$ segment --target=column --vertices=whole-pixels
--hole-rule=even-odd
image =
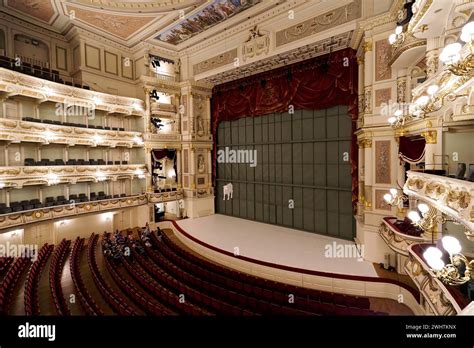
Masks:
[[[372,37],[366,37],[365,41],[363,45],[365,67],[368,67],[364,71],[364,114],[372,114],[372,91],[373,75],[373,71],[372,67],[374,66],[373,51],[372,53],[373,47]]]
[[[9,144],[8,142],[5,146],[4,150],[5,160],[5,166],[9,166],[9,152],[8,150]]]
[[[439,47],[439,42],[440,38],[438,37],[434,37],[432,38],[428,38],[427,40],[426,53],[426,65],[427,77],[428,79],[432,77],[437,73],[440,62],[439,61],[439,53],[438,55]]]
[[[442,134],[441,130],[437,130],[430,129],[420,134],[426,139],[425,154],[425,170],[439,170],[443,169],[444,158],[443,158],[441,138]]]
[[[145,133],[151,133],[150,117],[151,115],[151,104],[150,97],[149,92],[150,94],[150,89],[146,88],[144,89],[145,93],[145,121]]]
[[[362,127],[364,123],[364,73],[364,55],[361,55],[357,57],[358,69],[358,77],[359,75],[358,84],[358,92],[359,90],[358,99],[358,127]],[[359,158],[361,158],[360,155]]]
[[[364,156],[365,162],[364,160],[365,165],[364,172],[364,188],[365,206],[367,210],[371,210],[372,206],[372,196],[373,174],[373,167],[372,144],[372,139],[364,139]]]
[[[182,168],[181,164],[182,158],[181,149],[177,149],[176,151],[177,171],[176,176],[177,174],[177,184],[179,190],[182,186],[182,172],[181,168]]]

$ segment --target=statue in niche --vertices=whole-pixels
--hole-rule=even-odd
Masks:
[[[202,117],[200,116],[198,116],[197,119],[197,134],[200,135],[200,136],[204,134],[204,122]]]
[[[204,156],[202,155],[198,155],[198,172],[200,173],[204,173],[205,171],[205,165]]]

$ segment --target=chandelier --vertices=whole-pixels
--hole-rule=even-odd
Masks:
[[[474,260],[469,261],[461,252],[461,246],[459,242],[455,237],[449,236],[442,237],[443,248],[449,253],[450,263],[446,264],[442,259],[443,254],[441,250],[435,247],[429,247],[423,254],[424,259],[426,260],[429,266],[439,280],[446,284],[457,286],[470,282],[472,278],[472,272],[474,265]]]

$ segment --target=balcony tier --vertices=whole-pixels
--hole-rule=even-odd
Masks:
[[[56,125],[0,118],[0,141],[21,142],[52,143],[58,144],[94,146],[121,147],[126,147],[130,148],[143,146],[142,142],[137,143],[136,139],[142,137],[142,133],[138,132],[121,131],[94,129]],[[95,136],[101,136],[99,143]]]

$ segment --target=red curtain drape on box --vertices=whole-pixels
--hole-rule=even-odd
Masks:
[[[425,154],[425,150],[426,140],[421,137],[417,138],[413,138],[402,136],[399,139],[399,158],[403,161],[414,164],[421,162],[424,158]]]
[[[358,67],[355,50],[348,48],[319,57],[220,85],[214,87],[212,98],[212,131],[214,139],[213,166],[213,176],[215,184],[216,172],[216,138],[219,122],[236,120],[245,117],[256,117],[277,112],[287,112],[291,106],[295,109],[307,109],[311,110],[324,109],[340,105],[348,105],[348,111],[351,118],[353,131],[350,157],[352,166],[352,202],[355,209],[358,196],[358,180],[357,176],[358,156],[358,150],[355,133],[358,110],[357,104],[358,98]]]

